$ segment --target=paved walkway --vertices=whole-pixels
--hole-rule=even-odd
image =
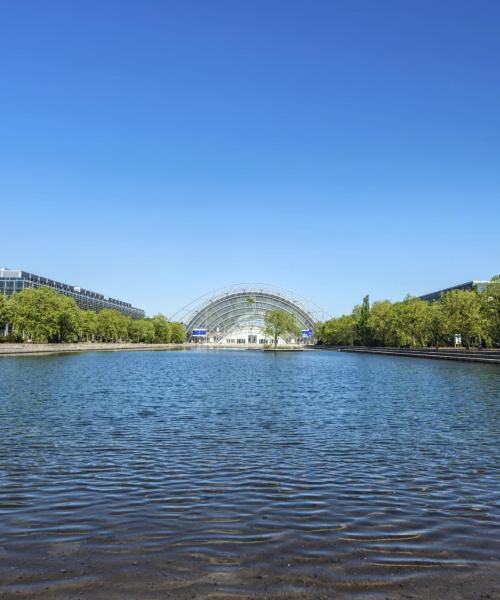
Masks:
[[[0,356],[8,356],[28,354],[69,353],[95,351],[121,351],[128,350],[132,351],[149,350],[166,350],[184,348],[185,344],[155,344],[133,343],[48,343],[44,344],[26,343],[0,343]]]
[[[342,347],[337,349],[343,352],[351,352],[399,356],[415,357],[420,358],[448,360],[494,364],[500,364],[500,351],[496,350],[473,350],[446,348],[441,348],[437,350],[434,348],[417,348],[413,349],[407,348],[403,349],[399,348],[383,348],[361,347]]]

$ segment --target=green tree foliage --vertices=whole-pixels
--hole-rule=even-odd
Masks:
[[[374,345],[383,346],[389,346],[394,345],[394,338],[393,323],[392,306],[391,302],[387,300],[374,302],[371,308],[369,321],[369,325]]]
[[[500,346],[500,278],[492,278],[491,282],[483,292],[456,290],[443,294],[439,300],[429,303],[410,296],[399,302],[393,303],[387,300],[374,302],[370,308],[367,296],[362,304],[355,307],[351,315],[346,315],[316,324],[315,335],[318,342],[330,345],[365,345],[407,347],[420,347],[445,345],[453,343],[454,334],[461,334],[463,342],[468,348],[473,345]]]
[[[107,342],[122,342],[128,340],[130,318],[117,311],[106,309],[102,309],[97,316],[97,336],[100,341]]]
[[[7,333],[7,327],[10,321],[10,303],[5,296],[0,294],[0,336],[3,332]]]
[[[354,315],[345,315],[338,318],[335,328],[335,334],[338,340],[341,345],[353,345],[356,341],[357,337],[359,334],[359,323]]]
[[[268,311],[265,315],[265,323],[264,334],[272,338],[276,349],[279,338],[295,337],[297,338],[300,334],[300,328],[295,318],[292,314],[282,310],[276,309],[277,310]]]
[[[185,329],[183,324],[168,321],[163,315],[157,315],[151,319],[142,319],[134,320],[117,311],[105,309],[97,313],[80,309],[72,298],[64,296],[47,287],[25,289],[9,299],[0,294],[0,340],[6,340],[5,333],[9,326],[11,333],[10,339],[43,343],[48,342],[119,342],[166,343],[173,342],[182,344],[185,340]]]
[[[184,342],[186,338],[186,332],[185,327],[182,323],[176,322],[170,322],[171,336],[171,343],[175,343],[179,344]]]
[[[39,342],[59,341],[61,326],[60,295],[48,288],[31,288],[14,295],[10,301],[12,313],[11,320],[13,331],[23,339]]]
[[[362,345],[369,345],[371,342],[370,315],[370,308],[369,297],[367,294],[363,299],[361,306],[356,306],[353,311],[353,316],[356,321],[356,335],[358,342]]]
[[[350,346],[354,345],[357,334],[357,318],[351,315],[343,315],[341,317],[317,324],[315,331],[315,336],[318,342],[328,345]]]
[[[155,326],[153,321],[149,319],[142,319],[138,320],[131,320],[129,327],[129,335],[130,339],[134,342],[151,343],[156,341],[156,335]]]
[[[426,346],[429,338],[428,325],[427,319],[428,303],[415,297],[407,297],[403,302],[398,303],[399,311],[399,329],[397,333],[399,339],[403,341],[402,345],[421,346]]]
[[[450,328],[448,316],[443,307],[443,303],[439,301],[434,301],[428,306],[427,315],[428,332],[430,337],[431,343],[437,348],[442,344],[448,343],[450,336]]]
[[[481,301],[478,293],[474,291],[452,290],[442,296],[441,301],[443,310],[448,322],[448,330],[450,335],[457,333],[461,334],[462,339],[467,347],[471,346],[473,340],[479,340],[483,338],[486,331],[485,325],[481,311]]]
[[[57,319],[59,327],[58,341],[73,342],[78,341],[81,328],[81,319],[82,312],[79,308],[74,299],[66,296],[58,295]]]
[[[89,311],[80,311],[80,324],[79,341],[90,342],[95,341],[98,329],[98,318],[97,314],[93,311],[87,310]]]
[[[495,342],[500,345],[500,276],[496,276],[492,278],[491,282],[480,295],[481,303],[481,310],[483,317],[483,334],[487,342],[497,341]]]
[[[169,343],[171,340],[171,328],[170,324],[166,318],[163,315],[159,314],[154,316],[151,320],[154,328],[154,341],[158,343]]]

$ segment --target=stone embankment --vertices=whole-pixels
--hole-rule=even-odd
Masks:
[[[0,346],[0,356],[9,356],[35,354],[64,353],[69,353],[95,351],[116,351],[167,350],[184,348],[185,344],[155,344],[133,343],[47,343],[43,344],[29,343],[2,343]]]
[[[500,364],[500,350],[469,350],[461,348],[441,348],[437,349],[433,348],[411,348],[347,347],[325,347],[325,349],[336,350],[344,352],[375,354],[393,356],[401,356],[419,358],[448,360],[483,363],[492,364]]]

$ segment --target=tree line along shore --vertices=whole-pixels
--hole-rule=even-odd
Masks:
[[[28,341],[36,343],[73,342],[98,342],[161,343],[161,344],[185,342],[185,329],[183,323],[171,322],[164,316],[160,314],[150,318],[134,319],[114,310],[104,309],[99,312],[80,309],[74,299],[60,294],[46,287],[26,289],[8,298],[0,294],[0,333],[0,342],[19,342]]]
[[[430,302],[409,296],[399,302],[392,302],[388,300],[377,301],[370,304],[369,297],[365,296],[362,303],[354,307],[352,313],[318,323],[315,329],[315,340],[321,344],[335,346],[413,347],[450,346],[455,345],[455,336],[460,335],[461,344],[468,348],[476,347],[495,348],[500,347],[500,276],[495,276],[483,291],[471,290],[453,290],[442,294],[440,299]]]
[[[444,294],[437,300],[429,302],[410,296],[399,302],[384,300],[371,303],[368,296],[348,314],[317,323],[314,332],[316,344],[335,346],[412,347],[453,346],[458,333],[465,347],[500,348],[500,276],[495,276],[483,291],[453,290]],[[89,342],[114,343],[181,344],[187,339],[183,323],[170,321],[160,313],[150,318],[134,319],[114,310],[104,309],[99,312],[80,309],[74,299],[60,294],[46,287],[26,289],[8,298],[0,294],[0,342],[67,343]],[[275,347],[279,336],[299,336],[299,328],[294,318],[286,312],[277,310],[266,313],[266,332],[273,339]]]

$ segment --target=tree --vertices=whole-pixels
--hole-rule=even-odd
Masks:
[[[326,338],[325,326],[325,322],[321,322],[319,321],[315,323],[314,332],[314,337],[316,340],[318,344],[326,344],[325,338]]]
[[[0,337],[11,326],[16,338],[37,342],[86,341],[120,342],[132,340],[138,342],[181,343],[185,342],[185,326],[181,323],[170,323],[164,315],[157,315],[152,318],[134,320],[119,311],[108,309],[104,309],[97,313],[93,311],[80,309],[74,300],[47,287],[25,289],[9,299],[0,293]]]
[[[363,299],[363,303],[355,307],[351,315],[345,315],[317,324],[315,330],[316,339],[327,345],[344,345],[369,344],[400,347],[405,346],[426,346],[432,343],[437,347],[442,343],[448,343],[456,332],[461,335],[468,348],[474,342],[500,346],[500,276],[494,276],[482,292],[474,291],[454,290],[441,296],[439,300],[429,303],[417,298],[408,296],[404,301],[392,303],[387,300],[376,302],[370,307],[368,295]]]
[[[177,322],[171,322],[170,325],[171,337],[170,339],[171,343],[178,343],[176,344],[184,343],[186,336],[185,326],[181,323]]]
[[[371,341],[370,322],[370,310],[369,295],[366,295],[363,299],[362,304],[354,308],[352,316],[356,321],[356,331],[357,337],[361,345],[369,345]]]
[[[315,336],[317,340],[322,342],[326,345],[343,346],[347,345],[350,346],[354,345],[357,334],[357,328],[358,320],[352,315],[342,315],[341,317],[330,319],[322,323],[318,323],[315,329]]]
[[[481,300],[479,294],[475,291],[453,290],[444,294],[440,300],[445,315],[447,319],[449,335],[460,334],[463,338],[467,347],[470,347],[474,340],[480,341],[483,337],[486,328],[481,311]]]
[[[59,329],[58,337],[59,341],[66,341],[71,342],[78,341],[79,334],[81,330],[82,311],[81,311],[73,298],[68,297],[58,294],[58,316],[57,318]]]
[[[129,324],[129,339],[135,342],[152,343],[155,339],[156,335],[154,322],[150,319],[139,319],[135,320],[131,320]]]
[[[429,334],[437,350],[441,341],[444,342],[449,335],[450,326],[449,325],[448,316],[443,308],[443,303],[439,301],[435,301],[430,303],[428,308],[427,319]]]
[[[11,314],[10,307],[10,303],[6,297],[2,294],[0,294],[0,337],[8,334],[8,328],[10,321]]]
[[[12,309],[12,323],[14,331],[23,339],[39,342],[57,341],[61,330],[60,318],[61,312],[60,294],[44,286],[39,288],[29,288],[15,294],[9,301]]]
[[[346,345],[351,346],[355,344],[357,333],[357,321],[353,315],[343,315],[335,320],[334,327],[335,343],[338,345]]]
[[[110,342],[122,341],[128,339],[128,334],[130,318],[116,311],[109,309],[102,309],[97,316],[97,330],[96,335],[101,341]]]
[[[171,330],[170,325],[166,317],[160,314],[154,316],[151,320],[154,327],[154,341],[158,343],[169,343],[171,339]]]
[[[98,316],[96,312],[89,310],[82,310],[80,317],[80,331],[79,340],[89,342],[94,340],[96,336],[98,328]]]
[[[274,343],[274,347],[276,348],[280,337],[284,337],[293,336],[298,337],[300,334],[300,329],[295,318],[292,314],[282,310],[277,309],[266,312],[264,320],[265,322],[264,334],[272,338]]]
[[[483,321],[484,329],[483,334],[488,342],[496,346],[500,345],[500,276],[494,276],[484,290],[480,295],[481,305],[481,313],[483,317]]]
[[[380,301],[374,302],[371,308],[369,322],[369,326],[373,342],[377,345],[384,346],[391,345],[391,312],[393,305],[389,300]]]
[[[402,329],[410,339],[412,347],[418,346],[426,346],[428,339],[427,319],[428,303],[415,297],[408,296],[404,301],[400,303],[401,313],[400,311]]]

